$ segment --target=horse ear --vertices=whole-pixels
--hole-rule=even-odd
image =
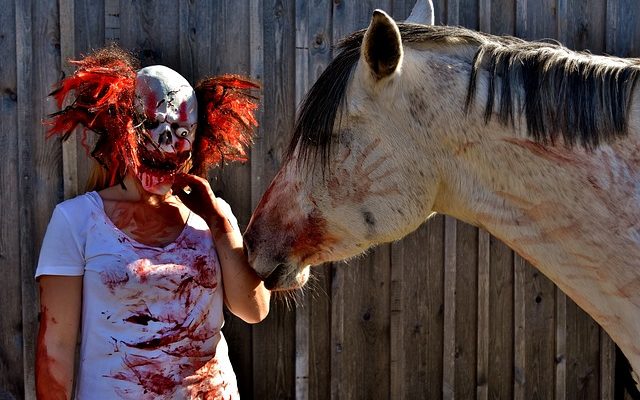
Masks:
[[[405,22],[412,23],[427,25],[434,25],[434,9],[433,5],[432,0],[417,0],[412,11],[410,15]]]
[[[403,52],[401,38],[399,30],[393,19],[382,10],[374,10],[372,20],[364,36],[361,51],[361,56],[365,61],[369,68],[371,73],[376,80],[382,79],[392,74],[398,67],[401,63]]]

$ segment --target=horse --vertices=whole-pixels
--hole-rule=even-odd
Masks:
[[[354,257],[376,245],[401,239],[436,213],[446,214],[489,231],[537,268],[603,327],[627,357],[633,370],[640,371],[640,148],[640,92],[635,88],[640,75],[640,61],[571,51],[554,42],[530,42],[512,37],[500,37],[461,28],[433,25],[433,7],[421,21],[417,21],[413,12],[409,22],[397,23],[382,10],[374,10],[370,25],[342,40],[339,53],[314,84],[301,105],[285,160],[255,209],[243,238],[250,264],[270,290],[292,290],[306,284],[311,266]]]

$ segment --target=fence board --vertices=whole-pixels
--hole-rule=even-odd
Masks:
[[[20,196],[20,217],[22,229],[20,239],[22,293],[25,398],[30,399],[35,397],[34,389],[33,367],[38,304],[33,276],[37,259],[35,250],[39,247],[53,207],[62,197],[61,155],[59,142],[55,140],[45,142],[44,133],[40,121],[53,110],[52,104],[43,101],[50,90],[52,83],[60,78],[58,11],[57,1],[44,1],[31,4],[16,2],[18,46],[18,98],[23,100],[18,103],[19,156]]]
[[[73,34],[73,50],[66,51],[69,55],[61,54],[61,62],[63,70],[67,73],[71,70],[68,59],[77,59],[95,49],[102,47],[105,42],[105,0],[64,0],[73,3],[73,32],[68,32]],[[73,141],[75,145],[76,157],[75,164],[71,167],[75,167],[74,175],[77,180],[77,189],[79,193],[84,192],[87,180],[94,164],[93,159],[88,156],[88,152],[83,143],[82,130],[78,129],[75,136],[70,138],[67,142]],[[85,142],[87,148],[92,149],[96,140],[96,135],[88,132]],[[66,40],[61,31],[61,45]],[[67,192],[64,197],[70,197],[71,193]]]
[[[19,215],[19,191],[15,189],[19,186],[18,159],[17,161],[19,135],[16,131],[18,107],[16,65],[17,58],[16,49],[16,19],[15,4],[13,3],[3,4],[3,11],[0,15],[0,57],[3,61],[0,65],[0,136],[3,140],[4,144],[0,150],[0,187],[4,188],[2,199],[4,206],[0,208],[0,263],[5,288],[0,294],[0,311],[2,315],[0,322],[0,398],[18,398],[22,396],[24,383],[23,370],[21,296],[21,281],[19,272],[20,264],[19,237],[15,228],[20,226]]]
[[[132,51],[138,56],[143,67],[156,64],[162,64],[174,69],[179,70],[179,59],[180,45],[177,16],[179,15],[179,2],[163,1],[140,1],[130,2],[124,1],[119,3],[119,42],[123,47]],[[106,34],[111,30],[108,26]]]
[[[392,247],[391,316],[392,333],[391,392],[392,398],[440,398],[442,394],[442,364],[444,300],[444,276],[442,267],[444,260],[444,216],[436,216],[400,242],[394,243]]]
[[[305,0],[295,0],[296,41],[295,46],[295,60],[296,64],[295,73],[295,97],[297,108],[299,106],[309,88],[309,49],[310,43],[309,34],[310,4]],[[296,323],[295,336],[296,340],[295,359],[295,396],[296,400],[305,400],[309,398],[309,361],[310,309],[311,301],[305,297],[303,307],[296,309]]]
[[[488,385],[490,326],[489,322],[490,310],[491,271],[490,234],[483,230],[480,230],[478,236],[478,280],[477,285],[478,289],[477,308],[477,364],[476,379],[477,383],[476,398],[479,400],[488,400],[489,394]]]
[[[640,17],[640,11],[635,0],[608,0],[606,16],[607,20],[606,39],[606,53],[622,57],[636,57],[640,56],[640,26],[637,22]]]
[[[331,264],[314,268],[310,284],[311,288],[304,296],[303,303],[296,311],[296,399],[328,399],[331,394],[331,337],[326,328],[331,326],[331,300],[329,296],[331,289]],[[311,86],[331,60],[332,54],[331,44],[332,6],[331,2],[296,0],[296,102],[298,106]]]
[[[455,298],[456,302],[455,325],[455,398],[472,398],[476,395],[477,351],[477,312],[478,308],[477,301],[478,271],[477,267],[478,261],[478,229],[470,225],[458,222],[457,230],[456,257],[456,267]],[[460,296],[456,294],[466,292],[477,294],[473,296]]]
[[[514,350],[513,346],[514,328],[514,254],[507,246],[492,236],[490,242],[490,281],[489,300],[490,316],[489,365],[488,390],[490,399],[506,399],[513,398],[514,362]]]
[[[71,66],[65,61],[73,58],[75,53],[75,5],[73,0],[59,0],[59,11],[60,61],[60,68],[66,76],[73,72]],[[77,164],[78,156],[78,144],[75,137],[62,143],[63,182],[64,198],[66,199],[74,197],[78,194],[79,185]]]
[[[20,228],[19,236],[20,261],[18,272],[20,279],[22,322],[29,317],[30,312],[23,310],[28,307],[36,308],[36,302],[29,289],[34,289],[27,284],[22,276],[28,274],[28,264],[34,260],[27,251],[28,244],[35,235],[34,218],[31,212],[31,204],[26,204],[26,199],[33,199],[33,188],[28,179],[33,178],[29,150],[34,147],[32,136],[21,134],[30,130],[32,118],[32,88],[31,81],[33,56],[31,27],[32,15],[31,4],[27,2],[16,1],[15,5],[17,94],[18,173],[19,213]],[[25,390],[24,397],[29,398],[34,398],[34,390],[33,367],[30,363],[34,349],[33,342],[23,345],[22,362],[16,366],[22,369],[23,379]],[[28,319],[29,324],[26,328],[23,324],[22,340],[29,339],[36,327],[32,319]]]
[[[264,108],[261,135],[256,142],[257,158],[254,150],[252,164],[254,175],[259,181],[254,181],[253,200],[255,204],[280,165],[283,152],[286,147],[288,135],[292,128],[295,109],[294,79],[295,63],[295,3],[291,1],[282,1],[273,0],[262,2],[263,23],[263,54],[269,56],[263,58],[264,79],[269,85],[264,94]],[[271,398],[286,399],[295,397],[295,372],[294,367],[295,353],[295,313],[284,306],[282,302],[275,302],[267,319],[253,329],[254,385],[254,398]]]
[[[456,331],[455,329],[457,306],[455,299],[456,295],[457,265],[457,254],[456,250],[457,236],[457,222],[453,217],[445,216],[444,249],[444,303],[443,364],[443,399],[453,399],[455,396],[455,361]]]

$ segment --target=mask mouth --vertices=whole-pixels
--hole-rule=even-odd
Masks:
[[[191,151],[185,151],[173,153],[164,152],[157,148],[150,149],[143,145],[139,148],[139,157],[142,165],[141,166],[143,170],[148,170],[167,173],[177,173],[191,158]]]

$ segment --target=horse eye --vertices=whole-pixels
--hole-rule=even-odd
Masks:
[[[145,128],[146,129],[151,130],[157,128],[159,125],[159,121],[157,120],[145,120],[143,124]]]

